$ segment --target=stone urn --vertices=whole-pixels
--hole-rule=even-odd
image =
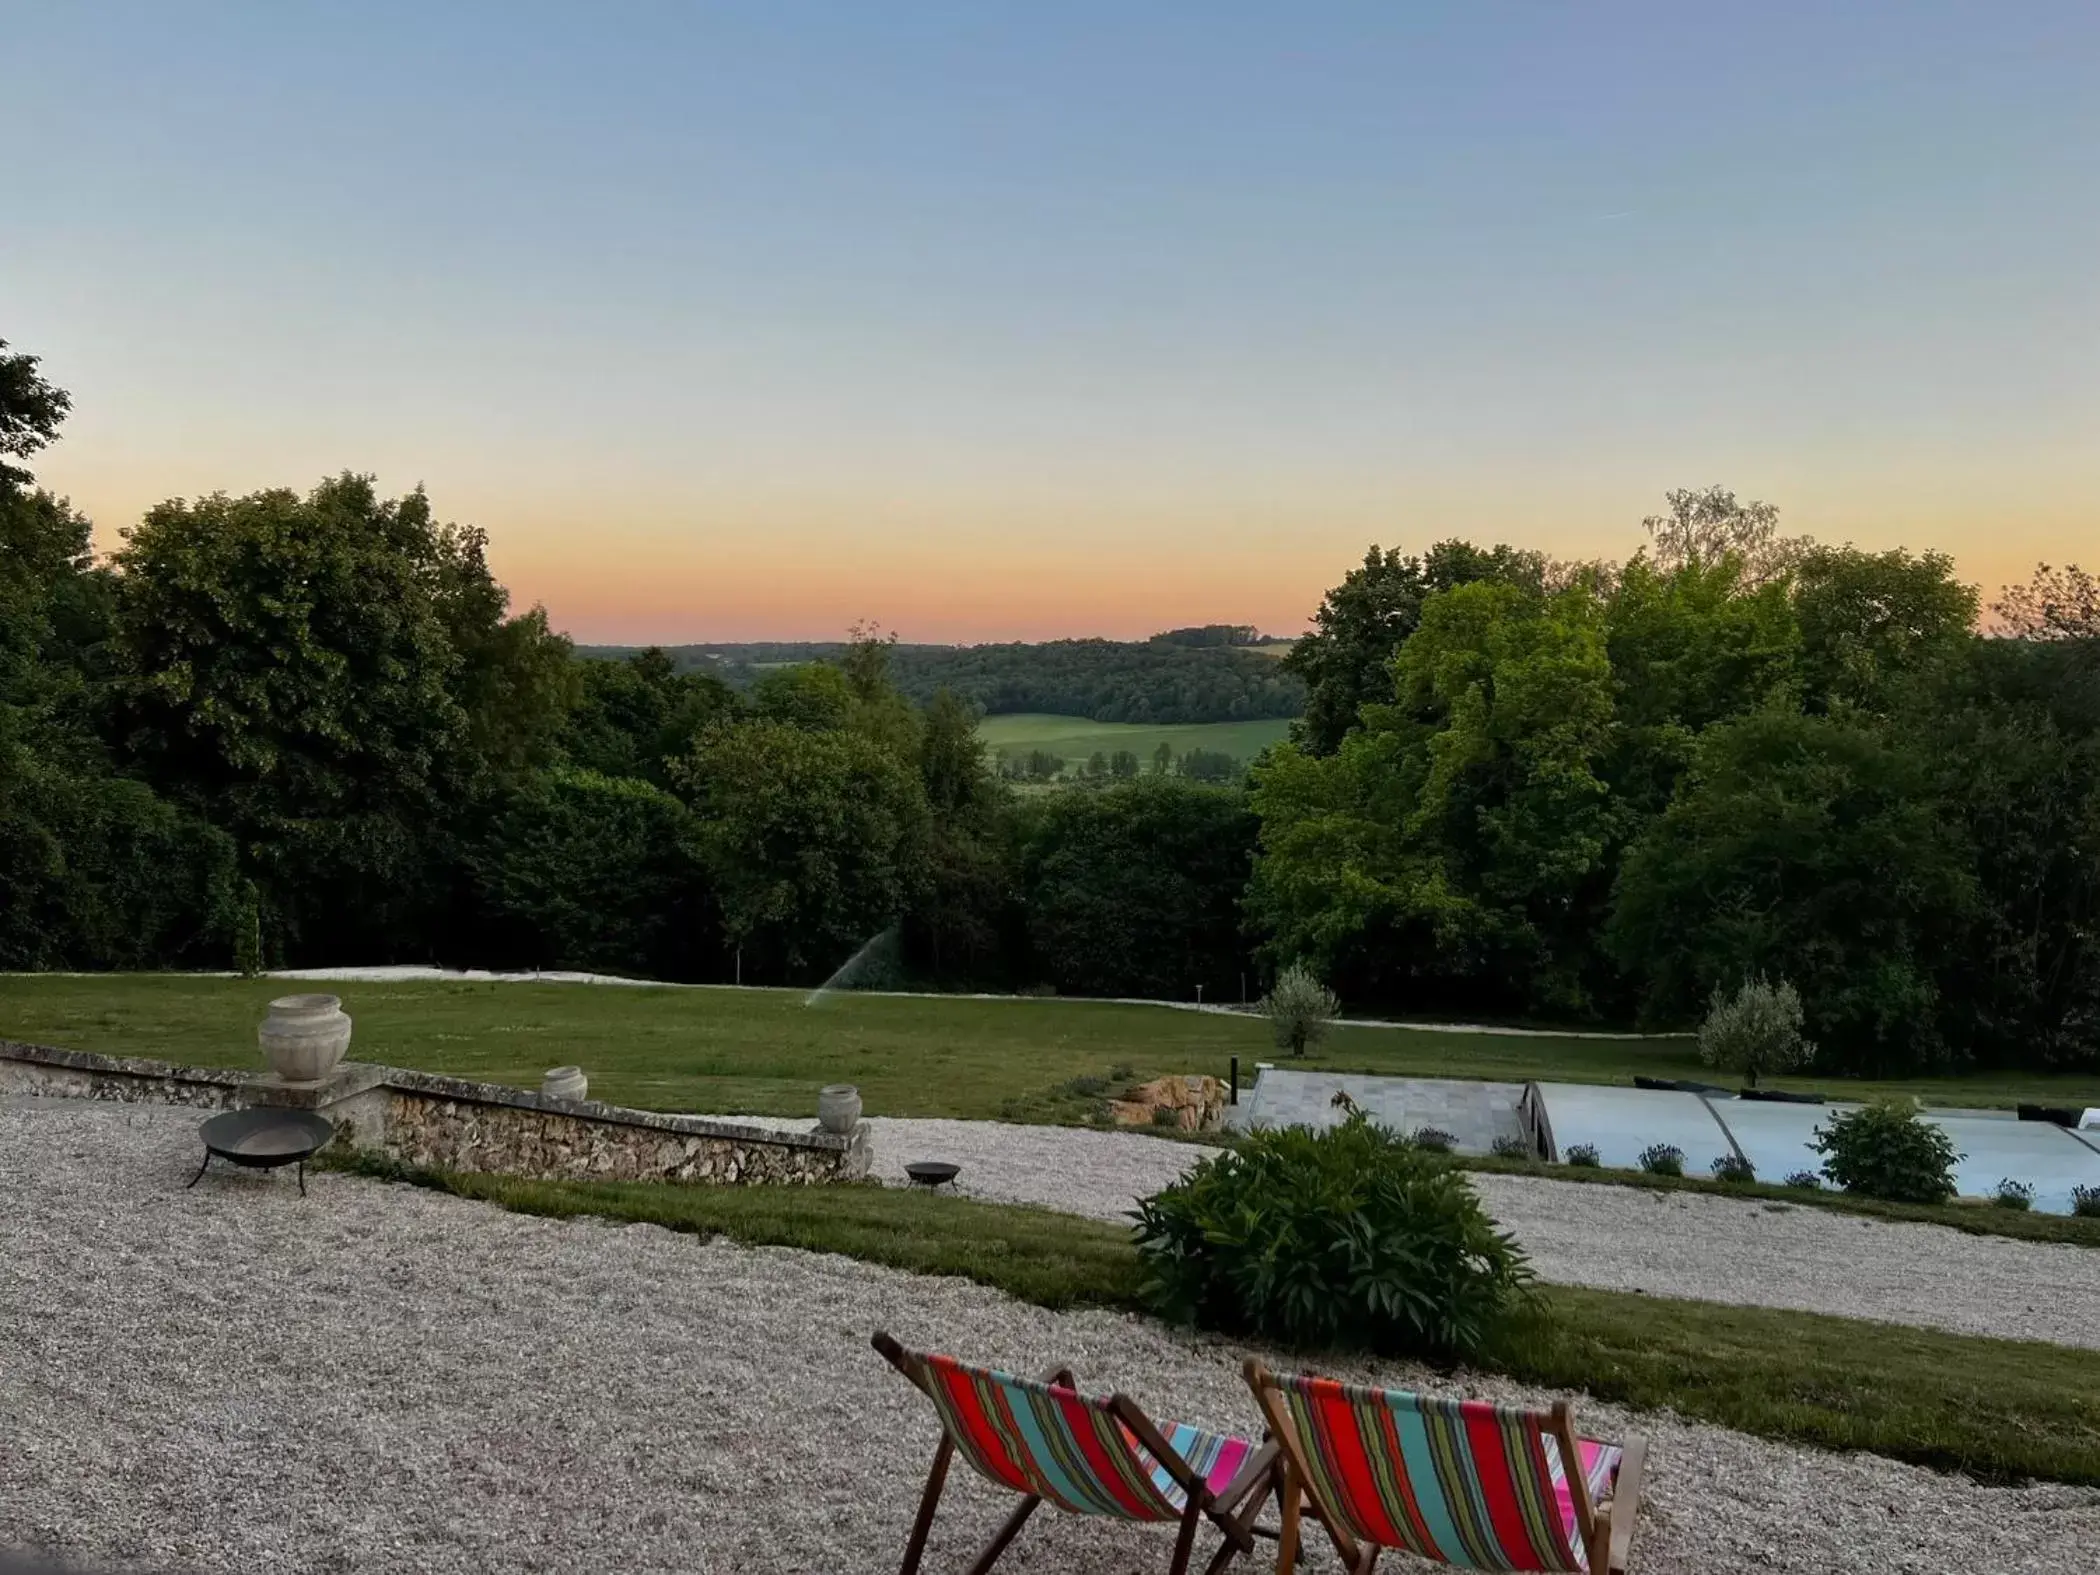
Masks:
[[[818,1122],[823,1130],[841,1135],[851,1134],[861,1114],[862,1102],[856,1084],[834,1084],[821,1087],[818,1108]]]
[[[580,1067],[571,1065],[548,1070],[543,1077],[541,1092],[545,1097],[576,1101],[585,1100],[587,1091],[587,1078]]]
[[[342,1011],[339,997],[326,994],[303,994],[274,999],[258,1032],[258,1042],[275,1077],[287,1083],[317,1083],[330,1075],[344,1056],[352,1035],[352,1019]]]

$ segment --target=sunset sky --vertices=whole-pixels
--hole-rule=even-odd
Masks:
[[[1294,632],[1366,545],[1504,538],[1565,557],[1630,554],[1666,488],[1720,483],[1781,505],[1783,525],[1831,540],[1946,549],[1988,593],[2042,559],[2100,561],[2100,4],[2093,0],[1535,3],[752,0],[748,3],[235,3],[0,0],[9,136],[0,232],[0,333],[76,396],[75,416],[38,473],[94,516],[107,543],[159,498],[312,483],[349,467],[490,530],[497,572],[579,639],[614,641],[832,637],[862,617],[923,641],[1136,634],[1206,620]]]

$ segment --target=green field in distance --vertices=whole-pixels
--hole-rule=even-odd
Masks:
[[[1288,737],[1290,723],[1286,718],[1200,724],[1136,724],[1096,722],[1082,717],[1033,713],[987,716],[980,724],[980,736],[996,757],[999,751],[1023,755],[1040,748],[1065,759],[1069,770],[1077,770],[1096,750],[1111,755],[1118,750],[1130,750],[1146,765],[1161,742],[1168,743],[1177,756],[1199,747],[1251,762],[1263,749]]]

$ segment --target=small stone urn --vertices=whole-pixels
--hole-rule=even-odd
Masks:
[[[818,1121],[823,1130],[841,1135],[851,1134],[861,1114],[862,1102],[856,1084],[835,1084],[821,1087],[818,1108]]]
[[[342,1011],[339,997],[326,994],[303,994],[274,999],[258,1032],[258,1042],[272,1071],[279,1080],[289,1083],[316,1083],[328,1077],[342,1059],[352,1036],[352,1019]]]
[[[566,1100],[581,1101],[586,1098],[587,1078],[580,1067],[571,1065],[551,1069],[544,1073],[541,1092],[544,1096]]]

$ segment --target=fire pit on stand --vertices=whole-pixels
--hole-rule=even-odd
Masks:
[[[945,1162],[922,1161],[909,1163],[904,1167],[907,1175],[913,1184],[926,1186],[929,1190],[936,1189],[942,1184],[952,1182],[959,1172],[959,1165]]]
[[[192,1187],[202,1178],[214,1155],[241,1167],[268,1169],[296,1163],[301,1196],[305,1196],[304,1161],[329,1143],[335,1133],[333,1123],[315,1113],[300,1110],[259,1107],[220,1113],[204,1121],[199,1130],[206,1147],[205,1159],[187,1187]]]

